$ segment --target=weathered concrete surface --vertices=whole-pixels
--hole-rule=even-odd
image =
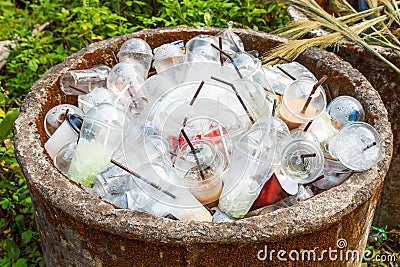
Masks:
[[[387,110],[393,133],[393,156],[391,164],[386,177],[381,196],[378,203],[373,224],[376,226],[383,227],[387,224],[390,229],[396,227],[400,222],[400,195],[398,192],[400,186],[400,117],[398,111],[400,104],[400,75],[376,57],[362,47],[350,41],[345,40],[340,42],[333,52],[359,70],[379,93]],[[400,56],[390,49],[384,48],[377,46],[372,46],[381,54],[400,69]],[[304,20],[305,16],[291,6],[289,10],[292,20]],[[328,11],[332,10],[329,1],[320,0],[319,4]],[[319,30],[310,31],[311,36],[326,34],[326,32]]]
[[[268,251],[283,249],[288,253],[293,250],[315,249],[318,257],[322,250],[335,249],[338,238],[346,239],[348,249],[357,250],[362,255],[376,204],[392,154],[392,137],[386,111],[379,95],[359,72],[333,54],[319,49],[309,49],[298,60],[309,68],[319,77],[326,73],[329,77],[328,83],[335,95],[350,94],[359,99],[367,112],[369,122],[373,123],[383,138],[383,156],[380,162],[370,170],[354,175],[342,184],[296,206],[275,211],[269,214],[221,224],[174,221],[131,210],[119,209],[87,193],[56,170],[51,161],[44,153],[43,145],[47,138],[42,124],[44,116],[52,106],[62,103],[76,103],[76,98],[63,95],[58,84],[60,75],[69,69],[86,68],[101,63],[114,65],[111,51],[117,51],[124,40],[134,37],[144,38],[153,48],[163,43],[181,39],[186,40],[201,33],[216,34],[220,29],[204,28],[187,28],[183,29],[163,29],[142,31],[93,44],[67,59],[50,70],[32,86],[31,91],[22,107],[14,129],[17,158],[28,181],[43,247],[45,262],[49,266],[263,266],[359,266],[362,259],[330,261],[328,256],[324,255],[324,261],[282,262],[274,254],[271,261],[258,261],[257,254],[267,246]],[[244,42],[247,50],[258,49],[261,53],[286,40],[268,34],[240,29],[236,30]],[[373,121],[371,114],[379,118]]]

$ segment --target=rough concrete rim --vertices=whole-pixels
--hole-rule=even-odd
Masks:
[[[45,155],[35,121],[40,114],[42,105],[46,102],[46,88],[57,82],[60,74],[75,66],[77,61],[82,58],[85,53],[92,53],[97,49],[105,46],[106,42],[119,41],[134,37],[150,36],[156,33],[174,31],[189,31],[201,33],[205,31],[216,33],[220,29],[210,28],[166,28],[153,30],[145,30],[99,42],[91,45],[66,59],[43,75],[32,87],[30,92],[21,108],[21,113],[14,126],[16,156],[26,177],[31,191],[41,194],[51,205],[56,207],[80,221],[102,231],[106,231],[129,238],[158,242],[170,242],[186,244],[197,242],[217,242],[222,243],[262,241],[278,241],[322,229],[338,221],[370,198],[375,191],[381,186],[386,172],[389,166],[392,152],[392,136],[386,110],[378,94],[364,77],[348,63],[340,60],[334,54],[314,48],[308,50],[302,55],[320,60],[319,64],[330,66],[340,66],[341,72],[348,74],[355,86],[355,93],[363,98],[367,103],[372,104],[371,108],[380,118],[375,126],[382,136],[384,149],[381,161],[373,168],[360,174],[355,174],[341,185],[320,194],[311,199],[293,207],[278,210],[265,215],[222,224],[175,221],[157,217],[144,213],[131,210],[119,209],[87,193],[60,173]],[[237,34],[251,34],[264,38],[285,42],[285,39],[268,34],[249,30],[236,29]]]

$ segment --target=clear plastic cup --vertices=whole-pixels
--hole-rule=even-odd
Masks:
[[[262,69],[262,64],[261,60],[246,52],[238,52],[233,55],[232,58],[234,62],[238,68],[243,77],[245,77],[250,80],[258,83],[263,85],[265,82],[265,77],[264,73]]]
[[[324,156],[322,150],[314,142],[306,140],[294,140],[285,146],[282,152],[282,157],[281,170],[283,174],[289,179],[300,184],[306,184],[311,182],[318,178],[322,174],[324,165]]]
[[[316,89],[315,93],[311,96],[311,100],[305,112],[302,112],[304,106],[316,82],[312,80],[306,79],[301,79],[293,82],[288,86],[286,88],[283,95],[283,102],[279,110],[279,116],[288,126],[290,130],[299,127],[302,123],[306,123],[311,120],[315,120],[323,114],[326,109],[326,98],[325,93],[322,87],[320,86]]]
[[[136,138],[138,140],[133,140],[129,138],[129,133],[124,133],[123,148],[123,153],[128,165],[132,168],[135,169],[142,165],[146,163],[156,163],[171,164],[171,159],[170,153],[171,149],[169,145],[161,136],[155,135],[142,135]]]
[[[64,175],[67,175],[76,148],[77,142],[75,141],[76,142],[69,143],[60,148],[60,149],[57,154],[54,158],[53,162],[57,169],[61,171]]]
[[[183,179],[183,183],[202,204],[207,204],[211,207],[216,205],[222,190],[222,181],[221,176],[224,170],[225,164],[225,159],[223,154],[218,150],[216,146],[209,142],[202,140],[193,140],[192,143],[195,152],[195,156],[187,143],[178,151],[174,166],[177,174]]]
[[[209,61],[220,62],[220,52],[216,49],[211,46],[212,43],[218,47],[218,41],[215,36],[205,35],[199,35],[189,40],[186,44],[186,62],[200,62]]]
[[[382,140],[379,133],[370,125],[364,122],[354,122],[342,128],[339,132],[329,143],[329,151],[332,156],[337,159],[346,167],[355,171],[362,171],[367,170],[374,166],[380,159],[382,154]]]
[[[153,56],[152,50],[148,43],[144,40],[140,38],[132,38],[132,39],[125,41],[122,45],[117,55],[119,62],[123,62],[128,60],[133,61],[140,65],[143,70],[147,74],[150,69]]]
[[[223,30],[220,34],[216,35],[216,38],[222,38],[222,50],[227,53],[231,55],[233,55],[238,52],[242,52],[246,49],[244,49],[244,45],[240,37],[233,32],[232,27],[233,23],[230,21],[227,29]]]
[[[294,80],[282,71],[280,68],[284,70],[297,80],[302,79],[310,79],[316,82],[319,81],[315,77],[313,73],[304,66],[297,62],[290,62],[290,63],[271,65],[273,66],[263,66],[264,75],[270,87],[277,93],[283,95],[285,88],[293,82]]]
[[[209,142],[216,146],[219,151],[221,151],[225,158],[225,163],[227,167],[229,164],[229,159],[232,153],[233,149],[233,143],[239,138],[234,131],[232,133],[230,128],[226,127],[219,121],[213,118],[209,117],[193,117],[195,118],[188,119],[184,128],[187,135],[195,139],[208,141]]]
[[[106,81],[111,68],[105,65],[99,65],[95,67],[90,69],[76,70],[70,70],[61,76],[60,85],[63,92],[68,95],[79,95],[91,92],[93,89],[106,86]]]
[[[279,169],[279,161],[277,164],[275,152],[277,147],[274,138],[271,138],[271,121],[264,121],[253,125],[252,129],[241,137],[236,143],[235,149],[232,156],[230,166],[224,173],[222,177],[224,184],[218,206],[224,212],[236,218],[241,218],[245,216],[254,202],[257,198],[264,184],[271,176],[273,172]]]
[[[128,59],[115,65],[110,72],[107,81],[107,88],[117,95],[118,99],[119,99],[125,104],[129,103],[134,96],[135,96],[139,89],[144,83],[147,77],[147,71],[140,65]]]
[[[158,73],[172,66],[183,63],[184,61],[184,55],[181,49],[179,46],[169,43],[170,44],[165,44],[161,46],[154,49],[154,60],[153,65],[157,72]]]
[[[353,122],[358,121],[364,121],[365,117],[365,113],[363,108],[361,104],[358,100],[353,97],[349,96],[340,96],[335,98],[331,101],[327,107],[327,111],[332,121],[333,126],[337,129],[339,129]]]
[[[155,215],[162,216],[169,214],[180,220],[187,221],[212,221],[212,216],[202,204],[181,184],[177,184],[178,178],[172,167],[157,163],[146,163],[133,170],[141,177],[132,176],[140,190],[141,198],[135,198],[136,200],[130,208],[147,211]]]
[[[66,117],[67,111],[68,109],[68,114],[76,114],[82,116],[83,116],[84,113],[77,107],[73,105],[69,104],[62,104],[54,107],[49,110],[46,114],[44,120],[44,128],[46,132],[46,134],[50,137],[64,121]]]
[[[67,114],[65,121],[61,125],[45,143],[45,147],[46,151],[53,160],[61,148],[65,145],[74,142],[78,141],[78,135],[80,131],[80,128],[82,124],[82,119],[79,115],[73,114]]]
[[[80,133],[80,138],[68,172],[68,178],[85,186],[89,187],[93,187],[95,180],[95,176],[101,173],[109,164],[112,155],[118,148],[122,140],[121,135],[125,119],[124,112],[110,104],[102,104],[93,108],[85,115],[82,127]]]

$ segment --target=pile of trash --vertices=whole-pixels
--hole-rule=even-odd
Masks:
[[[117,64],[113,66],[99,65],[89,69],[68,71],[60,78],[60,87],[65,94],[78,96],[78,106],[64,104],[53,107],[45,116],[44,127],[49,138],[45,145],[46,152],[53,160],[56,167],[68,178],[80,184],[89,192],[119,207],[137,210],[172,219],[185,220],[227,222],[246,217],[258,215],[295,204],[341,183],[355,172],[361,172],[374,166],[380,159],[382,152],[382,141],[378,132],[370,125],[364,122],[365,114],[361,102],[350,96],[339,96],[328,102],[323,85],[328,77],[317,78],[303,65],[283,59],[285,63],[264,67],[256,51],[246,51],[240,38],[228,27],[215,36],[199,35],[184,43],[181,39],[153,49],[142,39],[133,38],[125,42],[116,56]]]

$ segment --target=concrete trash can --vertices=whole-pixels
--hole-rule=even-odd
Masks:
[[[46,266],[262,266],[360,266],[374,212],[392,154],[392,135],[386,110],[379,95],[362,75],[348,63],[331,53],[315,48],[309,49],[297,59],[317,76],[329,75],[328,83],[334,96],[345,94],[354,96],[362,103],[367,115],[367,121],[377,129],[383,140],[383,156],[379,163],[370,170],[353,175],[342,184],[297,205],[263,215],[240,220],[230,223],[207,223],[175,221],[132,210],[119,209],[93,195],[87,193],[75,183],[71,182],[56,169],[44,151],[44,144],[47,138],[43,125],[44,116],[51,107],[63,103],[76,104],[76,97],[64,95],[59,87],[60,75],[70,69],[84,69],[101,63],[114,66],[112,51],[116,52],[124,41],[133,37],[143,38],[154,48],[164,43],[182,39],[187,40],[199,34],[217,34],[222,29],[210,28],[164,28],[166,29],[145,30],[95,43],[69,57],[46,73],[33,86],[22,107],[14,129],[17,158],[28,181],[43,249]],[[234,29],[243,41],[247,50],[258,50],[261,54],[286,40],[269,34],[248,30]]]

